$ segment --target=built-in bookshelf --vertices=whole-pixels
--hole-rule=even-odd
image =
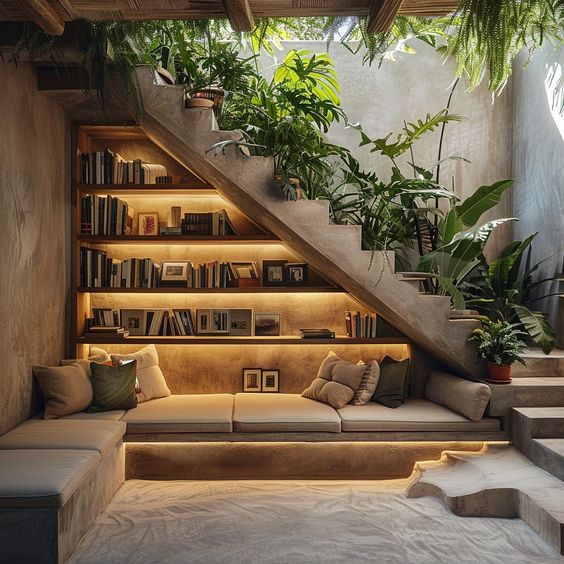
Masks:
[[[194,172],[183,166],[150,141],[139,127],[131,125],[106,126],[78,124],[74,127],[73,150],[75,155],[72,178],[72,308],[71,347],[77,356],[85,356],[84,346],[91,344],[121,345],[125,344],[200,345],[291,346],[302,345],[409,345],[410,341],[399,334],[365,338],[346,336],[345,311],[367,311],[364,307],[320,272],[309,266],[307,280],[297,285],[263,286],[262,261],[285,261],[290,264],[301,263],[300,255],[253,219],[247,217]],[[126,337],[109,334],[87,334],[87,319],[92,317],[92,308],[107,308],[115,310],[141,308],[187,308],[195,311],[200,308],[247,308],[257,312],[279,312],[282,320],[280,336],[197,335],[193,336],[165,335],[131,335]],[[189,260],[195,263],[253,261],[259,270],[257,285],[228,287],[93,287],[81,284],[81,249],[96,249],[119,262],[132,258],[149,259],[157,264],[167,261]],[[168,223],[171,207],[180,207],[183,213],[215,213],[221,210],[228,214],[234,233],[228,235],[140,234],[138,214],[156,213],[161,223]],[[151,184],[127,183],[93,184],[85,181],[83,155],[106,152],[112,155],[119,155],[119,159],[159,165],[158,174],[171,181]],[[124,202],[134,210],[131,225],[123,233],[94,235],[83,232],[83,199],[85,195],[111,196]],[[328,327],[336,334],[334,339],[301,339],[297,330],[304,327]],[[107,178],[114,178],[120,173],[107,169]]]

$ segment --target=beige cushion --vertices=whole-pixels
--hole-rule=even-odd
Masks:
[[[163,398],[151,400],[138,405],[136,409],[128,411],[123,419],[127,424],[127,433],[153,433],[228,432],[232,432],[233,394],[195,394],[193,395],[173,395]]]
[[[354,394],[352,401],[350,403],[353,405],[364,405],[370,401],[376,389],[380,376],[380,367],[377,361],[371,361],[367,366],[362,360],[357,363],[358,366],[366,366],[359,389]]]
[[[359,366],[347,361],[341,360],[335,353],[331,351],[322,363],[318,372],[317,376],[312,383],[301,395],[305,398],[311,399],[328,404],[337,409],[344,406],[352,400],[362,381],[363,376],[366,369],[365,365]]]
[[[142,402],[157,398],[167,397],[171,394],[163,374],[159,366],[159,361],[157,351],[155,345],[151,344],[134,353],[126,354],[111,354],[112,362],[131,360],[137,360],[137,369],[136,374],[139,387],[139,392],[137,395],[138,402]]]
[[[80,420],[107,421],[118,421],[122,419],[126,412],[125,410],[111,410],[113,411],[99,412],[91,413],[82,411],[61,418],[61,419]]]
[[[45,398],[45,406],[44,419],[52,419],[84,410],[89,407],[93,399],[93,392],[89,374],[89,360],[79,360],[68,365],[56,367],[34,366],[33,372],[41,388]]]
[[[92,346],[90,349],[90,353],[87,360],[91,362],[102,363],[110,362],[111,358],[109,354],[104,350],[100,348]],[[61,361],[61,365],[64,366],[74,363],[82,359],[66,359]],[[91,375],[89,365],[88,367],[88,374]]]
[[[100,460],[100,456],[96,451],[80,450],[40,450],[0,450],[0,467],[1,471],[0,488],[0,507],[11,508],[58,508],[63,506],[70,498],[86,477],[94,468]]]
[[[446,408],[424,399],[408,398],[403,404],[396,408],[392,409],[375,402],[370,402],[363,406],[356,406],[348,405],[338,410],[339,415],[342,420],[342,431],[364,431],[368,432],[383,431],[485,431],[497,431],[501,427],[498,419],[483,419],[477,422],[472,421]]]
[[[425,397],[429,400],[446,407],[474,421],[480,420],[483,416],[486,408],[491,396],[491,390],[487,385],[482,383],[469,381],[447,373],[437,371],[433,371],[429,376],[425,389]]]
[[[96,451],[103,455],[118,443],[122,439],[126,429],[125,423],[117,421],[92,421],[61,419],[45,421],[36,419],[32,419],[23,423],[0,437],[0,450],[31,449],[89,450]]]
[[[340,418],[335,410],[329,406],[303,397],[297,394],[260,394],[240,393],[235,395],[233,418],[234,431],[246,432],[340,432],[341,428]]]

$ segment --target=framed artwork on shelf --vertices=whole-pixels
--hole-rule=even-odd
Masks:
[[[229,309],[229,334],[233,336],[252,336],[253,324],[253,309]]]
[[[266,287],[276,287],[285,285],[285,266],[288,262],[285,260],[262,260],[262,284]]]
[[[196,334],[210,334],[210,309],[196,309]]]
[[[164,260],[161,265],[160,274],[160,285],[166,287],[168,286],[173,287],[186,287],[188,278],[188,269],[189,263],[186,261],[172,261]]]
[[[262,392],[267,392],[274,393],[279,392],[279,377],[280,373],[279,369],[262,369]]]
[[[280,313],[255,313],[255,330],[254,332],[255,336],[280,336]]]
[[[308,263],[288,263],[285,265],[286,273],[286,284],[290,286],[303,286],[307,285],[308,281]]]
[[[146,317],[145,310],[141,309],[120,309],[120,322],[122,327],[127,331],[129,331],[129,335],[134,336],[142,336],[146,334]]]
[[[232,274],[235,279],[258,279],[258,273],[255,261],[241,261],[239,262],[229,262],[229,267],[231,270]]]
[[[141,236],[150,236],[159,235],[159,216],[157,212],[139,212],[138,217],[138,234]]]
[[[262,370],[259,368],[243,368],[242,374],[243,376],[243,392],[261,392],[262,386]]]
[[[198,335],[229,334],[229,309],[196,309],[196,331]]]

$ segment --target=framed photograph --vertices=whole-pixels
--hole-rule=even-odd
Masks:
[[[269,392],[274,393],[279,392],[279,375],[280,371],[277,369],[262,369],[262,392]]]
[[[173,261],[163,260],[161,265],[160,274],[160,286],[168,286],[187,287],[188,271],[189,263],[186,261]]]
[[[229,309],[196,309],[196,333],[201,335],[210,334],[229,334]]]
[[[262,260],[262,280],[263,286],[268,287],[284,286],[285,282],[285,266],[288,262],[285,260]]]
[[[262,380],[261,374],[262,370],[259,368],[243,368],[242,375],[243,373],[243,392],[261,392]]]
[[[255,313],[255,330],[254,332],[255,336],[280,336],[280,313]]]
[[[290,286],[302,286],[307,285],[308,281],[308,263],[288,263],[285,265],[286,273],[286,284]]]
[[[258,273],[255,261],[242,261],[240,262],[229,262],[228,264],[234,279],[258,279]]]
[[[211,325],[210,318],[211,311],[208,309],[196,309],[196,334],[208,334],[212,331],[210,329]]]
[[[129,335],[134,336],[142,336],[146,334],[146,314],[144,309],[120,309],[120,318],[121,326],[127,331],[129,331]]]
[[[253,309],[229,309],[229,334],[235,336],[251,336],[253,327]]]
[[[159,216],[157,212],[139,212],[138,217],[138,234],[142,236],[148,236],[159,235]]]

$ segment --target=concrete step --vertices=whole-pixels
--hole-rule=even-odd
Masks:
[[[564,350],[560,349],[554,349],[549,355],[545,355],[543,351],[539,348],[529,348],[524,351],[523,355],[526,365],[524,366],[517,362],[512,368],[512,378],[535,377],[564,377]]]
[[[549,438],[545,439],[532,439],[531,450],[536,454],[529,458],[537,465],[559,479],[564,481],[564,438]]]
[[[529,526],[542,536],[564,556],[564,483],[536,466],[516,449],[506,445],[489,446],[476,453],[465,453],[445,452],[439,462],[421,462],[416,465],[407,493],[408,497],[434,496],[441,500],[452,512],[459,516],[520,518]]]
[[[535,377],[531,378],[514,378],[510,384],[488,384],[491,390],[491,397],[488,409],[489,415],[496,417],[509,416],[511,408],[526,407],[564,407],[564,377]]]
[[[534,408],[522,407],[512,409],[512,420],[514,428],[522,427],[526,426],[527,435],[531,438],[564,438],[564,407],[538,407]]]

